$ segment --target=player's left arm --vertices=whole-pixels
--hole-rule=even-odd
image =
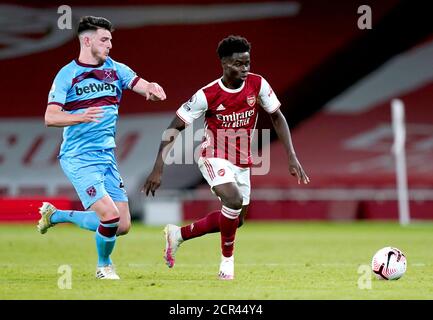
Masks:
[[[264,110],[270,115],[273,126],[280,140],[283,144],[288,156],[289,168],[290,175],[296,176],[298,180],[298,185],[302,180],[305,185],[309,182],[309,179],[298,160],[294,149],[288,124],[280,109],[281,104],[276,96],[269,83],[263,78],[261,78],[261,85],[259,93],[259,101]]]
[[[305,185],[311,181],[305,172],[297,158],[292,141],[289,127],[285,118],[280,109],[277,109],[276,111],[270,114],[270,117],[274,128],[280,140],[283,144],[285,149],[288,156],[289,167],[289,171],[291,175],[296,176],[298,180],[298,184],[302,181]]]
[[[156,101],[161,101],[166,99],[166,95],[162,87],[157,83],[153,82],[149,82],[141,78],[139,78],[137,82],[133,87],[132,89],[133,91],[142,95],[146,97],[147,100]]]
[[[161,101],[166,99],[166,95],[162,87],[158,83],[154,82],[150,82],[138,76],[131,68],[124,64],[113,60],[117,73],[123,89],[130,89],[139,94],[144,96],[147,100],[156,101]]]

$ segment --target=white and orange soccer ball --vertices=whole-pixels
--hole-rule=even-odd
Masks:
[[[402,277],[406,271],[407,261],[405,256],[402,251],[396,248],[392,247],[384,247],[376,252],[372,260],[372,270],[378,279],[383,280],[396,280]]]

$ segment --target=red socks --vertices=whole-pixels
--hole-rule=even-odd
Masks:
[[[235,238],[237,227],[238,227],[239,219],[238,217],[242,209],[233,209],[223,206],[222,208],[219,223],[220,221],[221,243],[222,255],[225,257],[231,257],[233,254]]]
[[[221,214],[221,211],[213,211],[203,218],[187,226],[181,227],[181,233],[183,240],[186,240],[198,237],[208,233],[214,233],[220,231],[220,225],[219,218]]]
[[[221,243],[222,253],[225,257],[229,257],[233,255],[235,237],[237,228],[239,223],[239,215],[242,209],[233,209],[223,206],[221,210],[212,212],[203,218],[189,225],[181,227],[181,235],[183,240],[187,240],[202,236],[202,235],[210,233],[221,232]]]

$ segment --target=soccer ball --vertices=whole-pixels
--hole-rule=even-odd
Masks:
[[[372,270],[378,279],[383,280],[396,280],[402,277],[406,271],[407,261],[405,256],[402,251],[396,248],[392,247],[385,247],[376,252],[377,253],[373,256],[372,263]]]

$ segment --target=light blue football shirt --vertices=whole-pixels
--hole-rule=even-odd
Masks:
[[[55,77],[48,99],[48,104],[55,104],[61,106],[64,112],[72,114],[83,113],[88,107],[99,106],[103,108],[104,114],[99,123],[92,122],[79,124],[65,127],[63,131],[63,140],[58,158],[65,156],[70,157],[90,151],[109,149],[115,147],[115,138],[119,104],[121,99],[123,89],[132,89],[139,79],[134,71],[124,64],[115,61],[108,57],[104,63],[96,66],[80,63],[77,59],[72,61],[61,69]]]

